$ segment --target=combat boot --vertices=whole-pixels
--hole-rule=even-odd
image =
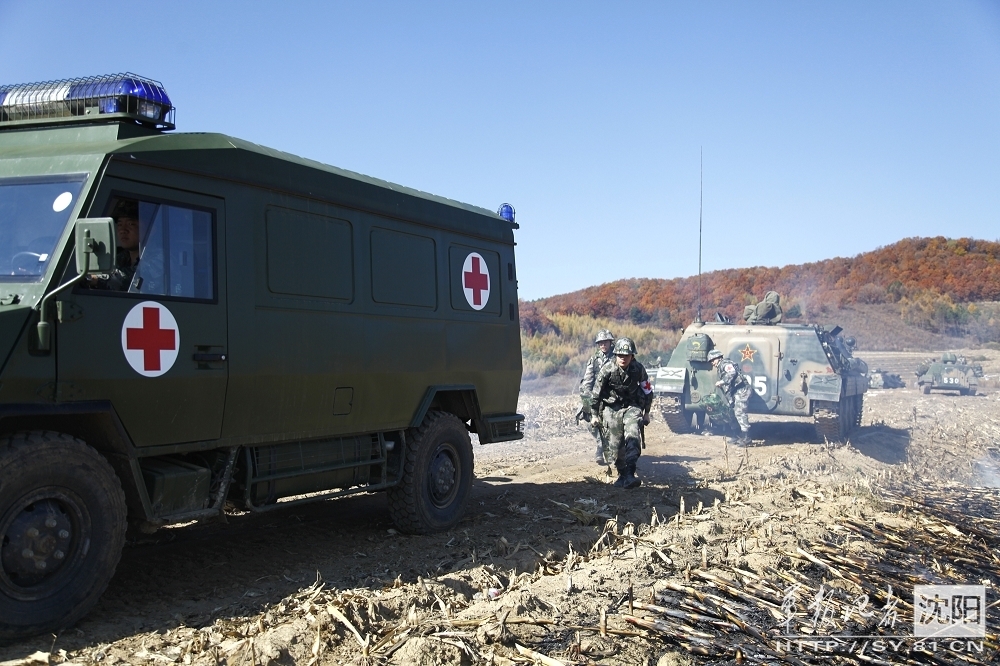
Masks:
[[[623,473],[619,478],[622,487],[626,489],[632,489],[641,486],[642,481],[635,476],[636,467],[634,464],[626,467]]]
[[[598,443],[597,446],[595,456],[595,462],[599,465],[605,466],[607,463],[604,456],[603,447],[602,443]]]
[[[727,444],[738,447],[746,447],[750,445],[751,441],[749,437],[748,433],[742,433],[737,437],[726,438]]]
[[[627,477],[627,472],[625,467],[620,466],[620,465],[616,460],[615,466],[618,473],[618,477],[617,478],[613,485],[619,488],[624,488],[625,481]]]

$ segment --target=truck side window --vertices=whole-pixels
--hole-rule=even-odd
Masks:
[[[128,289],[129,293],[201,299],[214,299],[214,255],[212,226],[213,218],[211,213],[170,204],[148,202],[139,200],[140,259]]]

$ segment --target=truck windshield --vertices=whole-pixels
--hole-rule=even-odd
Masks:
[[[84,175],[37,178],[20,178],[0,179],[0,282],[17,282],[38,281],[44,273],[60,236],[83,186]]]

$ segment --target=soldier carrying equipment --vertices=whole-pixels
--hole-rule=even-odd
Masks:
[[[635,358],[636,348],[633,341],[627,337],[618,339],[614,347],[615,359],[602,367],[596,379],[592,393],[595,420],[601,425],[607,439],[605,459],[614,459],[619,475],[614,485],[628,489],[640,486],[642,482],[635,477],[636,463],[640,455],[642,438],[641,427],[649,423],[649,413],[652,403],[652,388],[645,369]]]
[[[750,443],[749,432],[749,422],[746,411],[747,403],[750,396],[751,386],[736,363],[724,357],[721,351],[716,349],[709,352],[708,359],[717,371],[720,379],[714,384],[726,395],[733,412],[733,417],[740,431],[740,436],[730,441],[739,446],[746,446]]]
[[[591,432],[596,441],[595,462],[600,465],[608,464],[604,454],[606,442],[603,434],[592,414],[592,400],[591,395],[597,375],[603,365],[612,360],[613,356],[611,352],[615,339],[613,333],[607,329],[601,329],[595,337],[595,343],[598,347],[597,351],[591,356],[586,365],[585,372],[580,384],[581,407],[576,416],[577,422],[586,421]]]

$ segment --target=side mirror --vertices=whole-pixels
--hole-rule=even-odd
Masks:
[[[113,218],[94,218],[92,219],[77,219],[75,227],[76,251],[76,264],[79,275],[84,276],[101,273],[107,273],[113,270],[115,255],[115,228]]]

